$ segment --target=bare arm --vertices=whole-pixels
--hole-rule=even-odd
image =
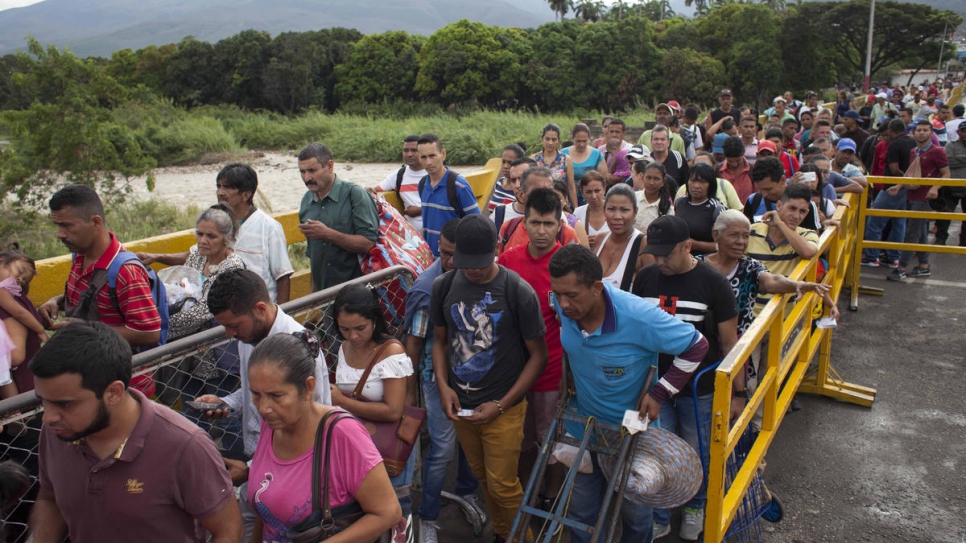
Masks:
[[[232,497],[227,502],[220,510],[212,515],[198,520],[211,535],[210,543],[237,543],[241,541],[243,537],[243,524],[237,500]]]
[[[26,361],[26,345],[30,331],[21,323],[12,317],[3,320],[7,333],[14,345],[13,349],[10,353],[10,363],[12,367],[17,367]]]
[[[384,401],[364,401],[353,398],[343,393],[338,387],[330,384],[333,405],[341,407],[353,414],[369,420],[390,422],[399,420],[402,416],[406,394],[406,386],[407,378],[383,379],[384,393]]]
[[[290,300],[291,281],[291,274],[279,278],[276,280],[277,302],[278,304],[282,304]]]
[[[327,543],[349,543],[361,541],[374,541],[382,534],[398,523],[402,518],[402,511],[384,466],[381,462],[368,472],[353,497],[366,514],[340,533],[326,540]]]
[[[31,539],[32,543],[62,543],[68,535],[68,528],[57,506],[53,492],[41,488],[35,503],[32,509],[30,521]]]
[[[848,178],[853,182],[848,185],[838,187],[834,187],[834,189],[837,194],[844,193],[863,193],[864,187],[868,185],[868,183],[865,177],[860,177],[864,183],[864,185],[856,180],[860,178]]]
[[[25,326],[33,332],[41,336],[46,340],[46,332],[44,326],[34,317],[32,313],[19,304],[10,292],[0,287],[0,307]]]
[[[585,247],[590,247],[589,240],[586,229],[582,222],[578,219],[574,224],[574,228],[577,238],[579,244]]]
[[[38,312],[44,325],[48,329],[53,329],[54,321],[58,318],[60,310],[62,310],[64,306],[64,295],[58,295],[53,297],[38,308]]]
[[[256,516],[256,520],[253,529],[251,537],[248,543],[263,543],[263,522],[260,516]]]
[[[566,175],[566,180],[568,188],[568,195],[572,208],[576,208],[578,201],[574,176],[573,162],[569,155],[565,155]]]
[[[137,252],[136,255],[146,266],[153,263],[161,263],[169,266],[184,265],[189,255],[189,252],[175,253],[163,254],[165,253],[151,253]]]
[[[545,340],[542,336],[535,339],[528,339],[524,341],[530,356],[525,366],[511,388],[502,398],[494,399],[499,401],[499,406],[493,401],[483,403],[474,410],[474,415],[466,420],[475,424],[486,424],[493,421],[505,411],[517,404],[531,388],[544,369],[548,359],[548,353]]]
[[[692,238],[691,240],[692,244],[692,250],[709,254],[717,251],[717,246],[715,242],[699,241]]]

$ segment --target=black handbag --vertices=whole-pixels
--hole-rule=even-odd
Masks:
[[[329,502],[329,481],[330,467],[329,462],[331,437],[334,427],[340,420],[353,417],[347,411],[333,409],[325,414],[318,425],[313,452],[312,491],[312,513],[305,519],[287,530],[288,538],[294,543],[319,543],[343,531],[365,515],[360,505],[354,501],[332,509]],[[391,539],[391,531],[387,531],[372,543],[389,543]],[[324,481],[320,473],[323,467],[325,471]]]

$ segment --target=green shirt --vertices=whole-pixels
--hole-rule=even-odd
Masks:
[[[375,205],[372,198],[362,187],[337,177],[327,195],[320,200],[311,192],[306,192],[301,202],[299,212],[299,221],[315,220],[323,223],[328,227],[344,234],[361,235],[374,242],[377,240],[379,222]],[[321,240],[308,239],[306,253],[310,260],[312,280],[316,290],[321,290],[361,276],[358,254],[349,252],[333,243]]]

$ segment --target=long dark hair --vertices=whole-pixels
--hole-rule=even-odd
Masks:
[[[648,169],[657,169],[665,180],[659,189],[659,201],[658,208],[659,216],[667,215],[671,208],[673,197],[667,178],[666,169],[663,164],[656,162],[636,161],[634,165],[635,172],[641,174],[645,174]]]
[[[341,289],[334,301],[332,311],[333,319],[337,324],[339,313],[344,312],[359,315],[373,322],[373,341],[379,344],[393,338],[389,333],[382,306],[375,290],[361,284],[352,284]],[[335,330],[340,340],[345,340],[337,325]]]

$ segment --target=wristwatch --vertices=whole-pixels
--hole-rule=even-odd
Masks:
[[[733,390],[733,397],[748,399],[748,392],[745,388],[745,390]]]

